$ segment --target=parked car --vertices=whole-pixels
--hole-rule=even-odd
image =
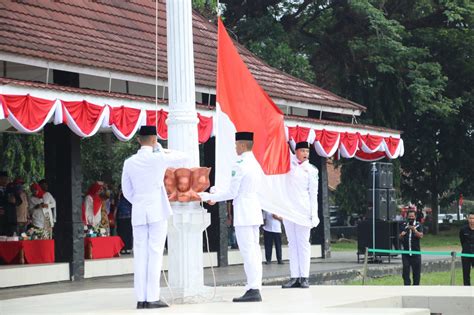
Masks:
[[[345,219],[344,217],[337,206],[331,206],[329,207],[330,217],[330,225],[333,226],[344,226],[345,224]]]
[[[453,223],[453,222],[455,219],[452,214],[444,214],[440,213],[439,215],[438,213],[438,222],[439,224],[444,223]]]

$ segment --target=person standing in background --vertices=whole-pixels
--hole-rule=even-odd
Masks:
[[[52,211],[50,206],[52,203],[50,199],[51,198],[49,193],[43,191],[39,184],[33,183],[30,187],[31,194],[32,194],[29,200],[29,211],[32,222],[30,223],[36,228],[42,229],[46,231],[46,238],[51,240],[52,236],[52,229],[54,225],[53,216]]]
[[[124,243],[124,247],[121,253],[124,254],[129,254],[132,249],[133,245],[133,240],[131,219],[132,211],[132,205],[125,197],[121,189],[121,184],[119,187],[120,192],[119,193],[117,205],[117,233],[122,239]]]
[[[469,254],[474,254],[474,212],[470,212],[467,218],[468,224],[461,228],[459,234],[460,240],[462,247],[462,253]],[[471,271],[471,267],[474,267],[474,257],[461,257],[462,262],[463,274],[463,282],[465,286],[471,286],[470,275]]]
[[[423,227],[420,223],[416,221],[416,212],[413,210],[409,210],[407,216],[407,221],[401,227],[401,232],[399,236],[400,240],[402,241],[403,249],[407,251],[420,251],[420,239],[423,238]],[[411,285],[410,272],[410,267],[413,274],[413,285],[420,285],[421,269],[421,255],[417,254],[402,254],[403,273],[402,276],[404,281],[404,285]]]
[[[82,220],[85,225],[98,226],[100,225],[102,216],[102,209],[103,201],[100,195],[103,190],[103,182],[98,181],[93,184],[89,187],[88,191],[82,205]]]
[[[0,171],[0,235],[7,235],[8,233],[8,227],[7,206],[7,186],[9,182],[9,178],[7,172],[3,171]]]
[[[265,254],[266,264],[270,264],[272,259],[272,249],[274,243],[275,247],[276,257],[279,264],[283,264],[282,258],[281,237],[282,230],[281,227],[282,218],[264,210],[262,211],[264,223],[263,227],[264,235],[264,240]]]
[[[26,227],[28,222],[28,197],[25,191],[23,186],[24,180],[20,178],[16,178],[14,182],[15,188],[16,212],[16,217],[17,215],[16,222],[17,222],[16,226],[17,226],[16,230],[17,236],[26,231]]]
[[[44,179],[43,179],[38,182],[41,188],[45,193],[43,198],[45,203],[48,204],[49,207],[52,213],[53,219],[53,227],[57,220],[56,206],[56,202],[53,196],[49,190],[49,186],[46,180]]]

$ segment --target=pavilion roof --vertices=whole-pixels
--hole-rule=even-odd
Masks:
[[[132,74],[151,78],[155,78],[155,6],[152,2],[140,1],[101,1],[76,0],[72,1],[0,1],[0,52],[62,63]],[[240,54],[257,81],[271,97],[292,103],[312,105],[318,110],[318,106],[322,106],[356,112],[365,111],[365,107],[273,68],[251,53],[240,44],[236,44]],[[215,90],[217,42],[217,27],[194,11],[193,20],[195,71],[196,85]],[[165,2],[160,0],[158,14],[158,77],[167,82],[166,37],[166,21]]]

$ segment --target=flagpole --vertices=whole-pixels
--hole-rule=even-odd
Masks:
[[[156,0],[155,13],[155,107],[155,126],[158,130],[157,122],[157,118],[158,114],[157,115],[158,109],[158,11],[158,6],[159,0]]]

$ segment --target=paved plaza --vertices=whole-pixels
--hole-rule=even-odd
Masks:
[[[435,312],[446,314],[468,315],[474,312],[474,296],[471,288],[457,287],[411,287],[407,288],[394,286],[390,287],[328,286],[313,286],[309,289],[294,289],[284,290],[275,285],[262,288],[263,303],[231,303],[232,298],[239,295],[243,292],[243,287],[217,287],[216,296],[207,300],[203,298],[196,304],[173,304],[170,308],[153,310],[136,310],[133,289],[129,288],[113,289],[96,289],[27,297],[0,301],[0,314],[153,314],[198,313],[244,313],[249,314],[282,313],[286,314],[303,313],[334,314],[410,314],[428,315]],[[168,302],[172,303],[168,290],[163,287],[162,294]]]
[[[474,312],[474,289],[465,287],[435,286],[431,287],[363,286],[323,285],[315,283],[340,283],[350,278],[359,277],[363,264],[357,264],[355,253],[349,252],[333,252],[331,259],[313,259],[311,266],[311,278],[312,285],[309,290],[301,289],[282,290],[279,285],[287,279],[289,271],[288,261],[283,265],[275,264],[263,265],[264,286],[262,290],[263,303],[232,303],[232,298],[242,294],[245,277],[242,265],[214,268],[217,287],[214,298],[213,277],[211,268],[205,268],[205,284],[209,286],[208,296],[188,299],[185,304],[178,300],[174,301],[164,281],[162,281],[162,296],[172,305],[169,309],[149,310],[136,310],[133,289],[133,275],[86,279],[82,281],[53,283],[13,288],[0,289],[0,314],[116,314],[201,313],[307,313],[330,314],[429,314],[443,306],[449,306],[448,310],[443,308],[443,314],[470,315]],[[393,258],[391,263],[369,265],[369,272],[400,273],[401,263],[399,258]],[[423,260],[428,264],[449,263],[449,260],[439,257],[427,257]],[[188,302],[200,302],[195,305]]]

